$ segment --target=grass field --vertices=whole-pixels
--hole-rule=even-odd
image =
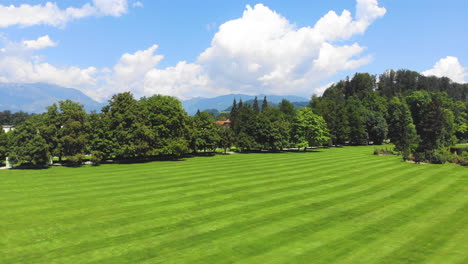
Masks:
[[[398,156],[372,156],[373,147],[344,147],[305,153],[256,154],[240,154],[190,158],[184,161],[74,168],[54,168],[46,170],[0,170],[0,263],[100,263],[375,263],[384,264],[408,263],[457,264],[468,263],[468,169],[457,165],[418,165],[401,162]]]

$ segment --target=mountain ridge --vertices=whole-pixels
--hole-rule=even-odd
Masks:
[[[69,99],[84,105],[84,107],[87,111],[100,110],[103,104],[94,100],[77,89],[71,88],[66,88],[61,86],[45,83],[0,83],[0,110],[21,111],[31,113],[41,113],[46,111],[46,107],[61,100],[65,100]]]
[[[263,94],[257,95],[235,94],[229,94],[227,95],[223,95],[211,98],[198,97],[182,101],[182,105],[189,115],[195,114],[197,110],[202,111],[208,109],[215,109],[221,112],[227,109],[231,106],[234,99],[238,102],[241,98],[244,101],[248,101],[254,99],[256,96],[261,104],[265,95],[268,102],[272,103],[277,104],[283,99],[293,102],[307,102],[310,100],[302,96],[288,95],[267,95]]]

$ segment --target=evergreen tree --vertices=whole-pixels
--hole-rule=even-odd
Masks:
[[[411,113],[406,103],[401,101],[398,97],[393,97],[389,105],[388,115],[389,115],[388,127],[389,129],[388,136],[393,144],[395,144],[395,149],[403,154],[403,158],[408,159],[409,155],[416,149],[419,139],[417,135],[415,126],[412,118]]]
[[[366,111],[359,100],[355,98],[348,99],[346,108],[347,114],[347,118],[349,126],[349,139],[351,144],[356,145],[368,145],[368,134],[366,130],[365,123],[366,121],[364,117],[365,111]]]
[[[287,100],[283,98],[279,105],[279,110],[284,114],[287,119],[287,120],[292,121],[295,115],[295,108],[293,104]]]
[[[265,95],[264,97],[261,109],[262,113],[266,108],[267,110],[268,104],[267,98]]]
[[[253,110],[257,113],[261,112],[260,111],[258,100],[256,95],[253,101]]]

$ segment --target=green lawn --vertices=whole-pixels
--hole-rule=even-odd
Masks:
[[[468,263],[468,169],[457,165],[418,165],[401,162],[398,156],[373,156],[373,147],[344,147],[305,153],[255,154],[239,154],[191,158],[181,161],[75,168],[55,168],[44,170],[0,170],[0,263],[67,263],[217,263],[408,263],[457,264]]]

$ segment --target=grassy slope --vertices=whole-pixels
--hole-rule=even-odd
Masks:
[[[350,147],[310,153],[251,154],[192,158],[185,161],[78,168],[58,168],[34,171],[0,171],[0,263],[268,263],[465,263],[468,259],[468,224],[467,169],[456,165],[417,165],[400,162],[398,157],[371,155],[373,147]]]

